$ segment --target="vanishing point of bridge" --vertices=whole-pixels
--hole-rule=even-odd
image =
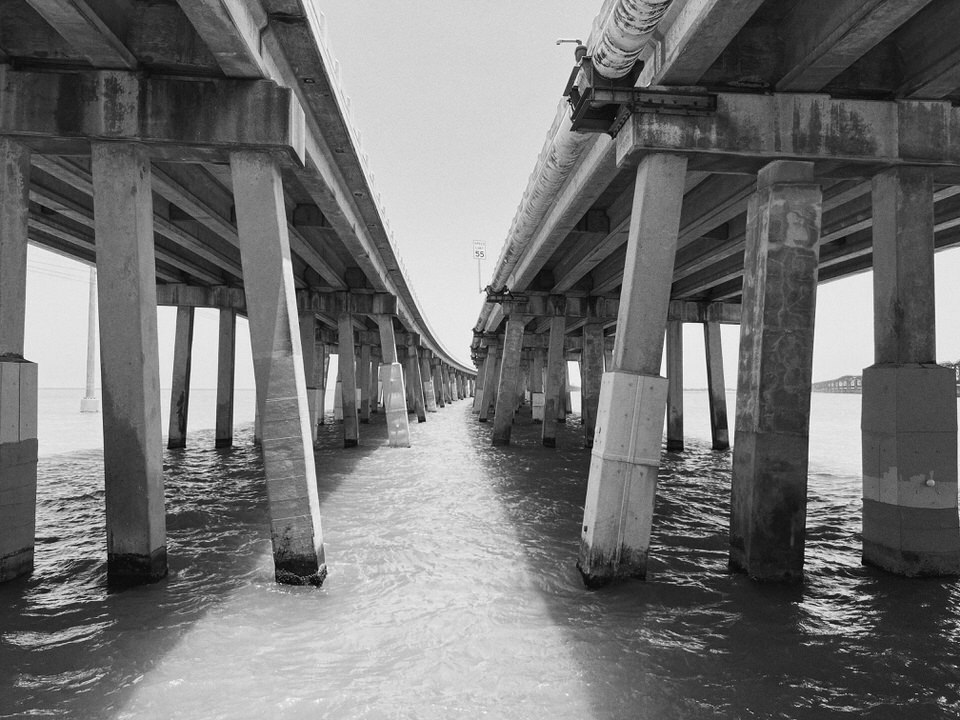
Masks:
[[[0,9],[0,581],[32,570],[37,476],[37,366],[23,357],[27,241],[97,267],[102,375],[108,576],[113,584],[149,582],[167,573],[156,305],[177,306],[177,317],[170,446],[183,445],[186,425],[194,307],[220,309],[216,443],[228,447],[232,440],[234,333],[237,313],[249,319],[256,384],[258,424],[266,472],[276,577],[280,582],[320,584],[326,574],[313,451],[330,353],[339,355],[344,446],[356,445],[381,388],[391,446],[409,444],[408,406],[422,423],[440,404],[470,395],[474,369],[458,364],[433,335],[414,297],[389,233],[323,37],[322,19],[313,2],[239,0],[166,2],[46,0],[2,0]]]

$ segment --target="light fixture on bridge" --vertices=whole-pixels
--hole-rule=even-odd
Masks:
[[[580,39],[575,39],[561,38],[556,40],[556,45],[559,45],[567,43],[575,43],[577,47],[575,49],[575,60],[578,64],[587,54],[587,49]]]
[[[304,77],[301,79],[304,84],[315,84],[316,82],[315,78],[311,77]]]

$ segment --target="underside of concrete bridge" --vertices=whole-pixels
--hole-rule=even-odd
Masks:
[[[156,580],[166,574],[166,557],[156,312],[158,304],[178,307],[169,445],[185,443],[194,308],[220,309],[220,336],[217,445],[232,443],[233,345],[237,314],[249,319],[257,390],[257,431],[264,453],[277,580],[318,585],[326,575],[312,442],[323,416],[323,387],[331,352],[339,355],[345,447],[360,443],[360,424],[382,399],[391,445],[409,445],[408,408],[423,422],[439,398],[456,399],[470,393],[474,369],[455,360],[432,333],[410,287],[347,106],[316,5],[306,0],[214,0],[170,2],[56,0],[1,0],[0,16],[0,581],[28,573],[33,563],[37,444],[37,367],[22,356],[27,242],[97,267],[102,371],[109,578],[119,584]],[[421,367],[435,369],[444,385],[421,373]]]
[[[863,561],[905,575],[960,573],[960,531],[957,518],[956,405],[952,373],[935,365],[933,252],[960,243],[960,113],[960,44],[955,35],[960,6],[949,0],[842,0],[831,2],[776,0],[606,0],[588,41],[579,48],[562,99],[488,285],[488,301],[476,323],[473,356],[484,391],[477,408],[483,421],[493,406],[493,443],[509,443],[516,388],[530,388],[543,425],[543,444],[554,445],[566,358],[581,360],[585,445],[593,449],[578,565],[588,586],[602,585],[619,576],[645,576],[665,416],[668,449],[682,449],[682,323],[704,325],[715,449],[728,447],[719,323],[741,324],[730,531],[730,566],[760,580],[797,581],[802,577],[814,309],[817,283],[874,269],[875,364],[863,374]],[[526,375],[518,369],[524,354],[531,357]],[[660,377],[665,343],[667,378]]]

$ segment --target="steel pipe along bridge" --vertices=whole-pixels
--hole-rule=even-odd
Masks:
[[[37,471],[37,366],[23,357],[26,250],[28,241],[95,266],[98,276],[109,580],[117,585],[154,581],[167,572],[156,305],[177,306],[176,343],[170,445],[184,443],[194,308],[220,309],[220,335],[217,445],[231,444],[234,331],[237,313],[249,319],[276,573],[279,582],[320,584],[326,574],[312,441],[323,415],[323,392],[329,353],[339,354],[344,446],[358,444],[361,423],[376,411],[380,385],[391,446],[409,445],[408,406],[422,423],[439,405],[470,396],[475,370],[456,361],[434,336],[410,286],[374,188],[325,39],[321,16],[309,0],[215,0],[151,3],[69,0],[13,0],[0,4],[0,487],[0,581],[30,572],[33,565]]]
[[[954,371],[937,365],[934,329],[934,251],[960,243],[960,39],[955,34],[960,4],[935,0],[839,0],[831,3],[760,0],[606,0],[568,78],[557,78],[560,106],[490,279],[488,302],[476,322],[472,354],[479,370],[476,409],[482,421],[493,412],[493,443],[508,444],[518,388],[530,387],[545,446],[555,445],[567,359],[581,361],[585,441],[592,449],[578,566],[588,586],[645,575],[665,416],[669,449],[682,449],[682,323],[700,323],[705,331],[714,448],[729,446],[718,325],[739,322],[740,337],[730,523],[730,565],[758,580],[797,582],[803,574],[809,416],[815,300],[818,283],[873,268],[875,363],[862,372],[863,562],[906,576],[960,573],[960,533],[957,509],[957,414]],[[668,378],[661,377],[664,343]]]

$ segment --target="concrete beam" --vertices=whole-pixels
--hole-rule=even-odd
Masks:
[[[230,152],[242,150],[270,152],[293,165],[302,165],[305,159],[305,118],[302,109],[290,90],[267,80],[179,80],[118,71],[98,71],[65,73],[20,71],[0,65],[0,135],[15,137],[39,152],[58,155],[88,154],[91,140],[139,142],[149,146],[150,157],[183,162],[228,162]]]
[[[688,155],[690,168],[739,173],[755,172],[772,160],[799,160],[815,162],[815,175],[829,177],[872,176],[878,169],[909,164],[931,166],[936,180],[948,184],[960,183],[960,110],[943,101],[905,101],[892,102],[837,99],[818,94],[784,94],[762,95],[719,93],[715,114],[694,116],[641,113],[630,116],[617,138],[617,158],[620,165],[648,152],[674,152]]]
[[[121,70],[135,70],[138,65],[137,59],[92,6],[83,0],[27,0],[28,4],[49,24],[79,53],[85,57],[94,67]]]
[[[345,311],[355,314],[367,315],[396,314],[398,305],[396,296],[388,293],[360,293],[338,292],[331,293],[306,290],[299,290],[296,295],[298,308],[302,311],[312,311],[316,313],[328,315],[335,315]]]
[[[267,24],[267,17],[258,3],[249,3],[238,0],[178,0],[178,4],[217,61],[226,77],[243,78],[261,78],[268,74],[265,62],[260,55],[260,35]]]

